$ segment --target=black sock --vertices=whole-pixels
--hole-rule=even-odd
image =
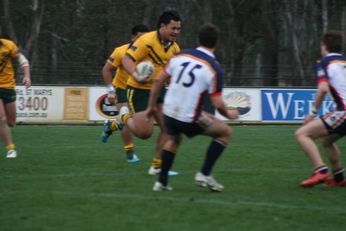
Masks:
[[[168,178],[168,173],[173,163],[175,157],[175,153],[166,150],[162,150],[161,155],[162,161],[161,165],[161,169],[158,180],[160,182],[165,186],[167,186]]]
[[[340,182],[344,180],[344,174],[343,176],[344,169],[342,168],[340,169],[339,169],[333,172],[333,177],[336,182]]]
[[[226,147],[224,143],[220,141],[216,140],[213,140],[209,146],[208,150],[207,151],[203,166],[202,165],[201,172],[201,173],[207,176],[209,176],[216,161],[218,159],[225,148]]]

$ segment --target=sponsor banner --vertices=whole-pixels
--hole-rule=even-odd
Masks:
[[[62,122],[63,114],[63,101],[64,87],[59,87],[33,86],[27,89],[23,86],[17,86],[16,89],[17,98],[16,101],[16,114],[18,123],[25,122],[43,123],[50,122]]]
[[[228,107],[237,107],[240,112],[240,121],[261,121],[260,94],[260,89],[224,88],[223,93],[224,99]],[[89,120],[96,121],[110,119],[114,118],[118,113],[118,112],[115,106],[110,104],[107,99],[107,90],[103,87],[91,87],[89,90]],[[217,117],[223,120],[227,120],[225,118],[217,113]]]
[[[118,113],[117,108],[109,103],[107,99],[107,90],[103,87],[60,87],[34,86],[28,89],[22,86],[16,87],[17,98],[16,102],[17,116],[17,122],[22,123],[61,123],[69,121],[91,122],[114,118]],[[302,122],[305,116],[311,109],[315,101],[316,90],[304,89],[306,90],[290,89],[268,89],[224,88],[223,93],[224,99],[228,107],[237,107],[241,115],[239,121],[278,122]],[[334,105],[331,97],[327,96],[320,109],[319,114],[325,114],[333,109]],[[227,120],[220,115],[216,115],[221,119]]]
[[[66,120],[88,120],[88,105],[89,101],[88,96],[88,88],[65,88],[64,101],[64,108],[63,119]]]
[[[262,111],[262,121],[272,121],[295,122],[302,122],[304,118],[311,110],[315,101],[316,94],[316,90],[305,90],[283,89],[261,89]],[[327,96],[323,102],[320,109],[318,115],[325,114],[333,109],[334,105],[331,97]]]
[[[89,91],[89,120],[94,121],[110,119],[114,118],[118,113],[117,109],[114,105],[110,104],[107,98],[107,92],[105,88],[103,87],[91,87]]]
[[[260,115],[261,115],[260,91],[261,90],[257,89],[233,88],[223,88],[223,97],[226,104],[228,108],[237,108],[239,112],[240,116],[239,121],[260,121],[261,119]],[[218,117],[223,120],[227,119],[217,113]]]

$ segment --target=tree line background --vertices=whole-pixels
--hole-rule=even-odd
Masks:
[[[229,86],[314,86],[313,65],[320,55],[319,46],[322,34],[328,30],[341,30],[346,38],[346,0],[203,0],[50,0],[1,0],[1,15],[0,36],[14,40],[29,59],[31,63],[33,84],[78,84],[97,85],[103,83],[101,70],[107,58],[116,46],[129,42],[132,25],[144,23],[154,30],[158,16],[165,10],[176,9],[182,17],[182,31],[178,38],[178,42],[182,49],[195,47],[198,27],[205,22],[215,23],[221,29],[221,38],[216,55],[224,71],[225,84]]]

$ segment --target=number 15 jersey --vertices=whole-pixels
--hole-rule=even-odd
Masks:
[[[172,58],[167,65],[164,70],[167,74],[171,76],[169,87],[164,100],[163,109],[164,114],[177,120],[184,122],[195,122],[200,115],[203,108],[203,93],[207,92],[212,96],[222,94],[223,80],[221,70],[218,65],[213,54],[209,51],[201,47],[196,48],[198,49],[181,52]]]

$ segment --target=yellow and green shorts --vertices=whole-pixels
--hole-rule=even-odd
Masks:
[[[127,91],[126,89],[118,88],[116,86],[115,90],[117,98],[118,103],[126,103],[127,101]]]
[[[151,90],[149,89],[142,89],[134,88],[130,86],[127,86],[127,97],[128,103],[131,113],[134,113],[143,111],[147,108]],[[162,89],[157,99],[157,103],[163,103],[165,94],[166,92],[166,88]]]
[[[0,88],[0,99],[2,99],[2,100],[5,104],[9,103],[17,101],[16,100],[16,93],[15,89],[12,89]]]

